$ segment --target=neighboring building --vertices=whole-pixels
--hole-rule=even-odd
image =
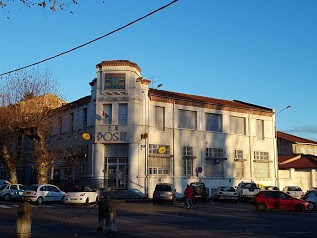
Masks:
[[[292,185],[301,187],[305,191],[312,187],[317,187],[317,175],[316,171],[317,167],[317,142],[299,137],[279,131],[277,133],[278,162],[279,160],[279,181],[280,189],[283,189],[284,186]]]
[[[65,154],[54,162],[51,178],[55,181],[61,179],[87,180],[100,187],[123,188],[135,188],[140,190],[151,197],[156,183],[161,182],[173,183],[179,193],[183,193],[186,184],[195,181],[201,180],[210,188],[215,188],[220,185],[236,186],[240,181],[248,181],[252,180],[265,185],[277,185],[277,162],[275,158],[276,149],[275,130],[275,112],[271,109],[235,100],[225,100],[148,88],[151,82],[141,77],[141,70],[137,64],[126,60],[104,61],[96,65],[97,77],[91,83],[91,95],[70,103],[68,112],[64,115],[58,117],[52,129],[52,133],[48,141],[50,148],[63,150]]]

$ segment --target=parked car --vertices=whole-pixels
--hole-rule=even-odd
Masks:
[[[200,199],[198,200],[202,201],[208,202],[209,193],[208,189],[203,182],[191,182],[190,185],[193,191],[193,199]]]
[[[153,193],[153,204],[155,204],[159,202],[169,202],[173,204],[175,202],[176,198],[176,188],[175,190],[173,184],[169,183],[157,183],[155,189]]]
[[[299,198],[304,194],[301,188],[302,187],[296,186],[285,186],[283,190],[283,192],[284,192],[294,197]]]
[[[23,193],[25,189],[25,186],[21,184],[3,184],[1,185],[0,186],[0,197],[5,200],[8,201],[12,199],[21,199]]]
[[[65,204],[84,204],[88,205],[90,203],[97,203],[99,200],[99,194],[96,190],[89,186],[75,186],[70,188],[66,191],[65,200],[64,199]]]
[[[306,192],[302,197],[301,195],[301,199],[309,203],[310,205],[310,209],[316,209],[317,207],[317,189],[313,190],[311,190]]]
[[[251,200],[253,196],[257,194],[257,193],[261,191],[261,189],[253,182],[243,182],[243,181],[239,183],[236,189],[237,195],[238,193],[238,198],[239,200],[243,200],[247,199]]]
[[[57,186],[50,184],[35,184],[28,186],[25,190],[22,195],[22,199],[23,201],[27,201],[36,202],[37,204],[41,204],[44,202],[64,202],[64,199],[66,194],[65,192],[60,190]]]
[[[275,190],[264,190],[266,191],[261,191],[254,196],[251,201],[251,204],[255,207],[260,211],[263,211],[267,209],[292,210],[297,211],[297,212],[301,212],[309,210],[310,204],[300,199],[295,198],[284,192]]]
[[[228,200],[236,202],[238,201],[238,195],[234,187],[226,186],[219,186],[216,191],[215,198],[218,200]]]
[[[278,191],[280,189],[278,187],[274,186],[263,186],[262,190],[274,190]]]
[[[0,185],[5,184],[10,184],[10,182],[6,180],[2,179],[0,179]]]

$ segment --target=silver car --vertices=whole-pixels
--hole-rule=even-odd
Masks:
[[[310,190],[308,191],[302,196],[301,195],[301,199],[309,203],[311,211],[312,210],[317,208],[317,190]]]
[[[4,185],[0,185],[0,197],[5,200],[8,201],[12,199],[21,199],[23,193],[26,187],[24,185],[20,184],[2,184]]]
[[[284,192],[292,196],[292,197],[299,198],[304,194],[301,188],[302,187],[296,186],[285,186],[283,190],[283,192]]]
[[[153,204],[160,202],[169,202],[173,204],[175,202],[176,198],[176,188],[175,190],[173,184],[167,183],[158,183],[155,188],[153,195]]]
[[[25,190],[22,195],[22,199],[23,201],[27,201],[36,202],[37,204],[41,204],[44,202],[64,202],[65,197],[66,193],[65,192],[60,190],[57,186],[50,184],[35,184],[28,186]]]
[[[217,200],[225,200],[237,202],[238,200],[238,195],[234,187],[228,186],[219,186],[216,191],[216,192],[215,196]]]

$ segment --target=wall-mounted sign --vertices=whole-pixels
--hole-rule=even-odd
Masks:
[[[111,74],[105,74],[105,80],[104,89],[125,89],[125,79],[126,75],[123,73],[115,73]]]
[[[196,169],[196,173],[202,173],[203,169],[202,167],[197,167]]]
[[[82,138],[85,140],[90,140],[91,138],[90,134],[85,132],[83,133],[82,134]]]
[[[99,132],[97,135],[97,139],[98,141],[103,140],[107,142],[114,141],[112,142],[121,141],[127,141],[127,132],[121,132],[117,131],[111,132],[113,131],[109,131],[104,133],[103,132]]]
[[[164,154],[166,152],[166,148],[162,146],[162,147],[159,148],[158,151],[160,154]]]

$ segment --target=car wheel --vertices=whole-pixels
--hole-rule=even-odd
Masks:
[[[295,211],[298,212],[303,212],[304,210],[304,206],[300,204],[298,204],[297,206],[296,204]]]
[[[65,197],[63,197],[65,196],[61,197],[60,201],[61,203],[65,203]]]
[[[257,205],[257,209],[260,211],[262,211],[266,210],[266,206],[265,203],[260,203]]]
[[[43,198],[41,197],[39,197],[36,201],[37,204],[40,205],[43,203]]]
[[[5,201],[9,201],[11,198],[10,194],[5,194],[3,197],[3,198]]]
[[[316,207],[314,203],[312,202],[308,202],[309,204],[309,208],[310,210],[314,210]]]

